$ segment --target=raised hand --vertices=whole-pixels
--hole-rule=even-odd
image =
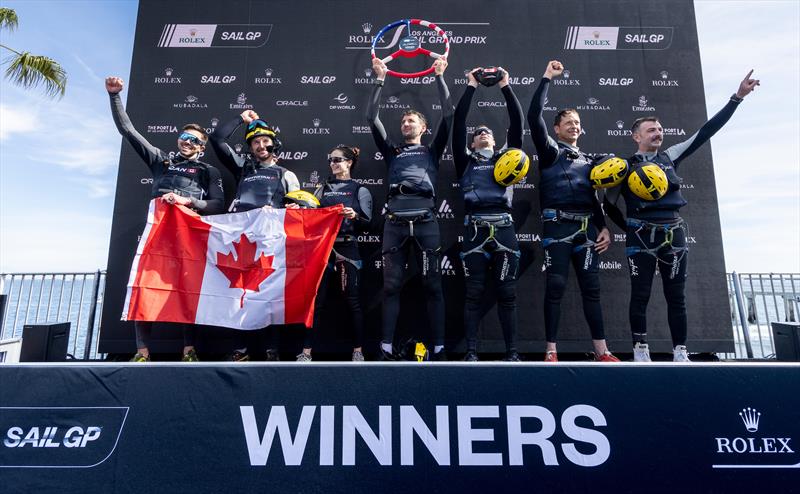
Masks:
[[[122,91],[124,87],[124,82],[122,78],[112,76],[105,79],[105,85],[106,89],[109,93],[114,94],[118,93]]]
[[[508,85],[509,83],[510,76],[508,71],[502,67],[498,67],[498,69],[502,70],[503,74],[503,76],[499,82],[499,87],[502,88]]]
[[[468,81],[468,85],[477,88],[479,84],[474,74],[477,70],[482,70],[482,67],[477,67],[473,69],[467,74]]]
[[[548,63],[544,76],[545,77],[551,79],[562,74],[564,69],[563,64],[559,61],[553,60]]]
[[[439,58],[433,63],[434,71],[435,75],[439,76],[443,75],[443,74],[445,70],[448,65],[447,59],[445,58]]]
[[[748,95],[754,90],[756,86],[760,85],[760,80],[756,79],[752,79],[751,76],[754,70],[752,68],[742,81],[737,91],[736,92],[736,96],[741,99]]]
[[[372,58],[372,67],[374,75],[378,79],[384,79],[388,70],[385,63],[381,59],[377,58]]]

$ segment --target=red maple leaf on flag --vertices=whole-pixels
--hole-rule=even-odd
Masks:
[[[234,251],[238,253],[238,259],[234,258],[233,252],[227,254],[217,253],[217,267],[230,282],[230,288],[241,288],[243,292],[240,302],[240,308],[243,307],[243,302],[246,290],[259,291],[259,285],[271,274],[275,271],[272,267],[274,256],[265,256],[263,253],[256,259],[256,243],[250,241],[243,233],[238,241],[232,244]]]

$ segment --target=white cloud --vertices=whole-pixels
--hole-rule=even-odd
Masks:
[[[0,103],[0,141],[10,138],[12,134],[25,134],[33,131],[36,127],[38,117],[35,112],[32,113],[30,108],[16,107]]]

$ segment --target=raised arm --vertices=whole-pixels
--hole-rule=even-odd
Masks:
[[[453,124],[454,110],[449,91],[443,77],[444,72],[448,64],[446,58],[440,58],[434,63],[435,75],[435,79],[439,95],[442,114],[440,123],[436,134],[430,146],[431,153],[439,159],[443,153],[447,145],[450,135],[450,131]]]
[[[245,162],[245,158],[235,152],[227,142],[243,123],[248,124],[253,120],[258,118],[257,114],[251,110],[247,110],[237,117],[217,128],[215,132],[211,134],[210,139],[211,144],[220,161],[234,176],[237,180],[239,179]]]
[[[739,88],[731,97],[727,104],[716,114],[710,119],[693,135],[688,139],[667,149],[665,152],[672,160],[677,168],[681,161],[689,156],[707,141],[726,124],[745,97],[755,89],[755,86],[760,85],[760,81],[756,79],[751,79],[752,69],[741,82]]]
[[[379,117],[379,102],[387,71],[385,64],[380,59],[376,58],[372,60],[373,71],[376,76],[376,84],[369,102],[367,112],[367,120],[369,124],[373,138],[381,154],[386,158],[391,151],[387,133]]]
[[[528,112],[527,116],[532,138],[538,154],[540,167],[547,167],[553,164],[557,158],[558,152],[558,144],[547,134],[547,127],[542,114],[547,95],[550,82],[553,77],[563,72],[563,67],[560,62],[554,61],[550,61],[543,76],[533,96]]]
[[[107,77],[105,81],[105,86],[110,98],[110,103],[113,120],[119,132],[131,145],[152,171],[155,164],[160,162],[167,157],[161,150],[150,143],[135,129],[130,119],[125,110],[121,100],[120,93],[124,87],[124,83],[122,79],[117,77]]]
[[[468,84],[463,93],[456,107],[453,122],[452,149],[454,161],[457,173],[457,177],[461,177],[466,169],[469,157],[468,150],[466,123],[467,118],[471,105],[472,99],[479,84],[472,73],[479,68],[476,68],[468,74]]]
[[[509,84],[509,76],[508,72],[504,70],[504,75],[499,84],[502,93],[506,101],[506,105],[509,117],[509,127],[507,133],[507,138],[506,147],[518,148],[522,149],[523,133],[523,113],[520,103]]]

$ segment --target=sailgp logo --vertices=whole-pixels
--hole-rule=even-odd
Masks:
[[[791,443],[793,438],[773,436],[771,430],[767,430],[763,436],[756,436],[761,425],[762,412],[752,407],[747,407],[738,412],[739,428],[743,425],[748,437],[714,437],[715,453],[723,456],[726,462],[722,464],[714,464],[712,468],[800,468],[800,457],[787,455],[796,455]],[[733,463],[728,462],[733,459]]]

